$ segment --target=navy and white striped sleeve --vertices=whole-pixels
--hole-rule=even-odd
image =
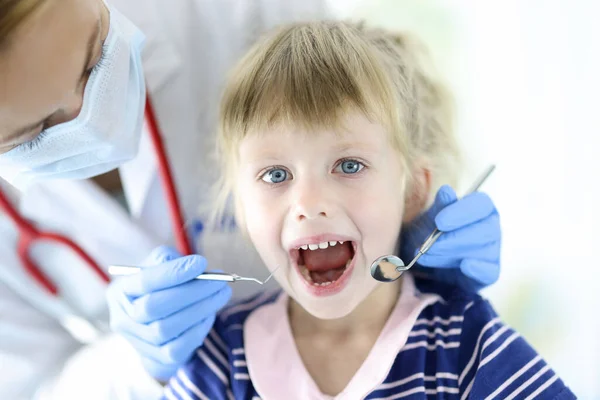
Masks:
[[[215,326],[209,334],[202,345],[193,356],[171,379],[165,390],[163,399],[174,400],[227,400],[233,398],[230,383],[230,365],[228,357],[228,350],[224,342],[220,337]]]
[[[459,381],[460,399],[533,399],[533,398],[558,400],[575,399],[575,396],[535,350],[517,332],[501,321],[489,302],[483,299],[479,299],[467,306],[464,318],[459,356]]]

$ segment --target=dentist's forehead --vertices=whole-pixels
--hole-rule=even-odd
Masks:
[[[8,47],[2,49],[0,60],[0,74],[4,79],[0,83],[0,139],[29,125],[34,124],[62,106],[65,98],[77,90],[78,82],[82,75],[89,37],[98,25],[101,14],[100,0],[48,0],[18,27]]]

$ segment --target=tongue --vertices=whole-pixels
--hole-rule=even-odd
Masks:
[[[351,242],[348,242],[323,249],[302,251],[303,261],[310,274],[312,281],[318,283],[333,282],[340,278],[344,271],[347,261],[352,258]]]
[[[347,261],[352,258],[351,243],[346,241],[344,244],[338,244],[334,246],[330,246],[326,249],[308,250],[302,251],[303,260],[306,267],[310,272],[319,272],[344,267]]]
[[[334,282],[339,279],[342,275],[344,271],[344,267],[340,268],[324,271],[318,272],[309,272],[311,278],[314,283],[320,283],[318,284],[329,282]]]

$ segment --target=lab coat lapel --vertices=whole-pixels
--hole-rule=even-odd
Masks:
[[[154,97],[180,72],[182,59],[174,46],[169,40],[160,17],[159,10],[160,4],[154,1],[113,0],[110,3],[135,24],[146,35],[146,39],[142,56],[147,88],[150,98]],[[120,170],[125,193],[132,216],[137,219],[141,217],[153,183],[158,177],[157,164],[149,134],[147,125],[144,124],[138,155],[131,161],[123,165]]]

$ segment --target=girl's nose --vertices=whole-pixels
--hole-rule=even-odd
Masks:
[[[331,195],[325,184],[309,183],[311,184],[298,184],[296,188],[295,205],[295,217],[298,221],[311,220],[324,217],[326,218],[331,217],[333,207],[332,204]]]
[[[318,217],[327,217],[327,213],[324,211],[317,211],[306,207],[304,208],[299,210],[297,214],[297,219],[301,221],[304,220],[309,220],[314,219]]]

